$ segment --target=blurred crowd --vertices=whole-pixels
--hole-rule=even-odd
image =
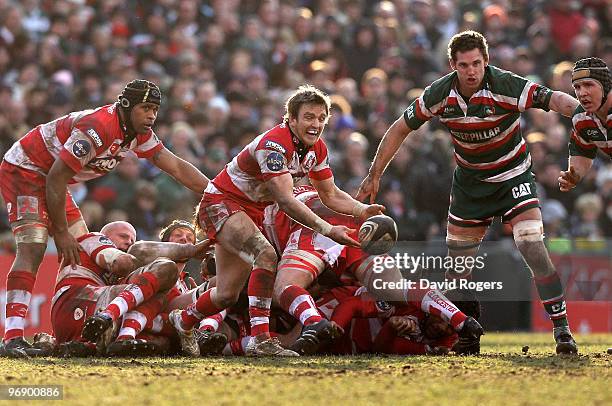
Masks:
[[[428,84],[449,71],[445,48],[452,34],[470,28],[484,33],[490,45],[490,63],[573,95],[570,78],[574,61],[585,56],[599,56],[612,66],[612,3],[605,0],[382,0],[214,0],[210,1],[188,0],[0,0],[0,156],[32,127],[68,113],[114,102],[126,82],[138,77],[158,82],[165,96],[154,130],[168,147],[212,178],[252,138],[281,121],[285,97],[301,83],[310,83],[330,94],[333,102],[332,117],[324,134],[338,186],[353,194],[366,173],[379,141],[388,127]],[[548,237],[599,239],[612,236],[612,167],[608,158],[598,157],[588,177],[571,193],[560,193],[557,182],[559,171],[566,167],[570,120],[553,113],[530,109],[523,119],[523,133],[531,148]],[[434,120],[407,138],[384,177],[379,199],[398,222],[401,239],[431,240],[444,237],[450,185],[455,164],[449,134]],[[71,190],[91,230],[97,230],[108,221],[122,219],[134,223],[141,239],[154,238],[161,225],[175,217],[189,218],[198,198],[152,166],[135,158],[125,159],[114,172],[92,183],[74,185]],[[9,231],[3,204],[0,215],[0,231]],[[499,225],[488,238],[498,238],[506,231]]]

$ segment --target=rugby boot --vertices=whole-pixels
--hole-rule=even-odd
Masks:
[[[11,358],[27,358],[30,356],[34,349],[30,343],[26,341],[23,337],[16,337],[4,343],[0,349],[0,355]]]
[[[298,353],[283,347],[277,337],[272,337],[261,339],[257,337],[251,337],[247,345],[245,352],[246,356],[270,356],[293,357],[299,356]]]
[[[87,319],[84,325],[82,333],[82,337],[90,342],[95,343],[99,340],[108,329],[112,327],[113,323],[111,316],[103,312],[99,312]]]
[[[557,328],[553,329],[554,336],[556,343],[556,354],[578,354],[578,349],[577,345],[568,328],[564,327],[562,328]]]
[[[96,346],[93,344],[80,341],[70,341],[68,342],[64,342],[59,345],[58,355],[64,358],[82,358],[94,356],[96,355]]]
[[[332,342],[336,334],[335,328],[330,321],[326,319],[323,319],[316,323],[303,327],[300,337],[296,340],[291,349],[301,355],[313,355],[321,348]]]
[[[110,356],[123,357],[143,357],[156,355],[159,352],[157,346],[153,343],[143,339],[127,339],[125,340],[117,340],[108,345],[106,349],[106,354]]]
[[[196,357],[200,356],[199,349],[195,334],[193,329],[188,330],[184,330],[181,326],[181,309],[174,309],[169,315],[169,320],[176,330],[179,337],[181,348],[183,354],[192,357]]]
[[[220,355],[228,340],[227,336],[224,334],[207,330],[201,331],[198,330],[195,334],[196,334],[199,350],[201,355]]]
[[[482,326],[472,317],[467,317],[461,329],[458,333],[459,339],[457,343],[453,347],[454,352],[459,355],[474,355],[480,353],[480,338],[484,333]]]

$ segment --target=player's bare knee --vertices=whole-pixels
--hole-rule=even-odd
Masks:
[[[168,259],[163,258],[155,261],[151,268],[150,272],[154,274],[159,281],[160,285],[160,290],[167,290],[173,287],[178,278],[179,272],[176,263]]]
[[[216,306],[223,309],[228,308],[232,306],[237,303],[240,294],[239,290],[235,291],[231,291],[228,289],[216,289],[215,302]]]

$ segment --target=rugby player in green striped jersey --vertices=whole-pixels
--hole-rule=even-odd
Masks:
[[[448,56],[452,72],[432,83],[405,111],[386,132],[379,146],[368,175],[361,184],[357,198],[375,200],[382,174],[406,137],[434,116],[449,130],[453,144],[457,166],[454,173],[446,239],[450,257],[475,256],[487,229],[496,215],[512,227],[514,241],[533,274],[541,300],[554,325],[553,331],[557,353],[577,353],[577,347],[569,328],[562,285],[543,242],[543,225],[529,151],[520,129],[521,113],[530,108],[555,111],[570,118],[578,103],[576,99],[560,91],[554,91],[515,74],[488,64],[488,48],[486,40],[479,32],[465,30],[451,38],[448,47]],[[455,271],[447,273],[448,278],[470,278],[469,271],[461,273]]]

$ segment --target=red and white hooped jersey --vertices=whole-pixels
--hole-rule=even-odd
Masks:
[[[112,273],[102,266],[101,256],[104,250],[110,249],[117,250],[117,248],[109,238],[102,234],[96,232],[85,234],[77,239],[82,249],[79,253],[81,264],[74,269],[69,265],[61,269],[57,277],[55,291],[57,292],[64,287],[75,283],[92,285],[97,286],[105,286],[111,284],[113,277]]]
[[[282,123],[255,138],[213,179],[206,192],[211,193],[223,192],[232,195],[242,201],[266,205],[272,203],[272,197],[265,184],[267,180],[287,173],[291,174],[295,183],[307,176],[316,180],[323,180],[333,177],[329,164],[327,147],[320,137],[313,146],[304,151],[301,158],[296,146],[297,139],[286,124]]]
[[[149,158],[164,146],[151,129],[143,134],[138,134],[130,144],[122,147],[125,137],[120,124],[116,103],[91,110],[73,112],[48,123],[37,126],[16,142],[4,156],[5,161],[22,168],[32,170],[46,176],[54,162],[59,158],[76,173],[71,181],[76,182],[87,181],[101,176],[113,170],[131,149],[138,157]]]
[[[292,219],[285,213],[279,209],[277,203],[266,207],[264,213],[264,219],[263,226],[265,236],[274,246],[281,253],[288,249],[295,249],[298,247],[288,247],[296,244],[300,237],[300,230],[307,228]],[[315,188],[309,185],[293,187],[293,193],[294,197],[306,205],[318,216],[332,225],[342,225],[352,228],[358,229],[359,224],[353,216],[346,215],[335,212],[324,205],[321,201]],[[313,249],[319,248],[325,251],[331,250],[342,251],[343,246],[326,237],[317,233],[313,238]]]

